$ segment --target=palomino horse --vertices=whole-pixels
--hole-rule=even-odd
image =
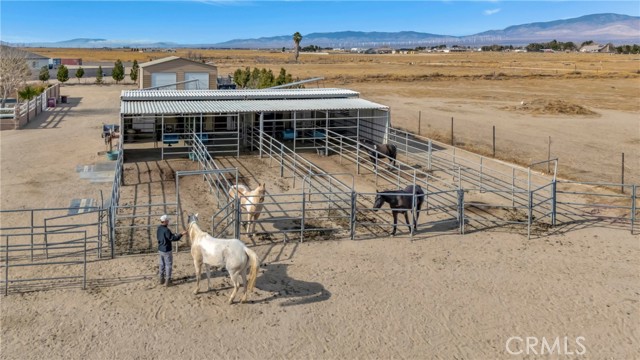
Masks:
[[[193,294],[198,294],[200,287],[200,278],[202,265],[205,264],[208,290],[210,290],[210,273],[209,266],[220,268],[224,267],[228,272],[234,288],[228,302],[232,304],[240,285],[239,276],[241,276],[244,287],[244,293],[241,301],[246,302],[247,298],[247,294],[253,290],[256,281],[259,263],[256,253],[250,249],[241,241],[237,239],[218,239],[201,230],[197,224],[197,218],[198,214],[188,216],[188,232],[191,244],[191,254],[195,265],[196,281],[196,287]],[[247,283],[247,269],[249,269],[249,278]]]
[[[371,161],[375,166],[377,171],[379,159],[389,158],[390,166],[395,166],[396,162],[397,153],[397,149],[396,145],[392,144],[379,144],[373,143],[369,141],[365,141],[361,148],[364,148],[368,153]]]
[[[375,212],[386,203],[389,203],[392,210],[393,218],[394,222],[392,236],[396,235],[397,221],[398,213],[403,213],[405,217],[405,220],[411,232],[411,225],[409,221],[407,212],[413,208],[414,189],[414,185],[410,185],[402,190],[386,190],[382,192],[377,192],[374,205]],[[424,199],[424,194],[423,190],[419,185],[415,185],[415,208],[416,212],[413,217],[413,230],[416,230],[419,215]]]
[[[229,190],[229,196],[233,199],[239,196],[242,209],[247,214],[246,229],[248,232],[250,237],[252,238],[255,231],[255,223],[258,219],[263,208],[264,199],[266,188],[263,182],[259,187],[252,191],[247,187],[243,185],[233,185]]]

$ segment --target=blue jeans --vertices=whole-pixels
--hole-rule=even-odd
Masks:
[[[167,252],[163,252],[159,251],[159,277],[166,279],[171,279],[172,272],[172,268],[173,256],[171,251]]]

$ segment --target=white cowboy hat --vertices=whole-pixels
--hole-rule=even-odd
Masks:
[[[165,214],[160,217],[160,221],[163,222],[168,221],[169,219],[168,215]]]

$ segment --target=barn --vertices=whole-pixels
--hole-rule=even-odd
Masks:
[[[238,155],[251,144],[253,139],[259,138],[261,145],[267,136],[282,141],[294,151],[326,151],[328,147],[327,131],[355,139],[385,142],[390,124],[389,107],[360,98],[360,93],[348,89],[328,88],[312,89],[207,90],[124,90],[121,95],[121,114],[120,124],[124,134],[123,149],[127,155],[139,154],[163,159],[168,156],[186,157],[190,151],[190,140],[195,132],[211,155]]]
[[[156,88],[161,88],[167,90],[217,89],[217,67],[211,64],[207,64],[186,59],[175,56],[168,57],[140,64],[139,89]]]

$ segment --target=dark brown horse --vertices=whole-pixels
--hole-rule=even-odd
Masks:
[[[410,231],[411,231],[412,226],[409,221],[407,212],[413,209],[414,189],[414,185],[410,185],[402,190],[386,190],[382,192],[377,192],[374,205],[374,210],[376,211],[382,207],[386,202],[391,206],[394,221],[393,226],[392,236],[396,235],[397,219],[399,213],[404,214],[406,223]],[[420,212],[424,199],[424,194],[423,190],[419,185],[415,185],[415,212],[413,215],[413,231],[415,232]]]
[[[364,144],[361,144],[361,148],[364,148],[368,152],[371,162],[375,164],[376,170],[377,170],[378,163],[379,159],[388,158],[391,166],[396,166],[397,146],[393,144],[377,144],[369,141],[365,141]]]

